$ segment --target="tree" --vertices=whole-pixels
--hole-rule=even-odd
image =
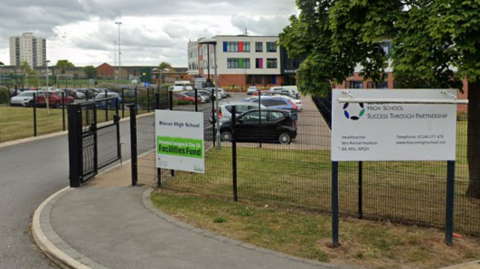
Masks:
[[[280,44],[286,47],[291,58],[306,58],[297,72],[297,86],[303,93],[324,94],[330,91],[330,82],[341,83],[352,74],[357,63],[362,65],[361,75],[366,79],[370,79],[375,82],[382,81],[385,69],[390,58],[394,77],[404,86],[450,87],[462,90],[464,77],[468,80],[468,95],[469,99],[468,116],[468,141],[469,187],[467,193],[470,197],[480,198],[480,124],[479,120],[480,110],[480,40],[480,0],[469,1],[447,0],[440,1],[428,0],[398,0],[384,1],[362,0],[296,0],[300,13],[299,17],[291,16],[290,25],[285,28],[280,36]],[[391,40],[393,53],[386,56],[380,46],[381,40]]]
[[[23,72],[25,76],[25,80],[26,84],[32,87],[38,87],[39,85],[38,75],[36,71],[31,68],[27,62],[22,62],[20,66],[20,68]]]
[[[166,62],[161,62],[159,65],[158,70],[162,70],[166,69],[175,70],[171,65],[170,63]]]
[[[61,73],[61,74],[65,74],[67,68],[71,67],[75,67],[74,64],[65,59],[63,60],[58,60],[56,66],[56,67],[60,69]]]
[[[92,79],[96,77],[97,76],[97,72],[96,68],[90,65],[89,66],[85,66],[83,69],[83,71],[87,76],[90,79]]]

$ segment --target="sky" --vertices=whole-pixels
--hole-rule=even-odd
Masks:
[[[99,65],[105,62],[113,65],[118,55],[118,47],[116,43],[120,38],[121,66],[156,65],[166,61],[176,67],[187,67],[187,47],[189,40],[193,41],[203,37],[212,37],[216,35],[233,35],[244,34],[246,28],[248,35],[261,35],[265,36],[278,35],[289,23],[289,16],[298,14],[294,0],[144,0],[136,1],[132,0],[2,0],[2,7],[0,11],[0,61],[10,66],[9,47],[9,36],[20,36],[25,32],[33,32],[35,36],[47,38],[47,59],[54,65],[58,60],[67,59],[76,66]],[[120,26],[115,22],[121,22]]]

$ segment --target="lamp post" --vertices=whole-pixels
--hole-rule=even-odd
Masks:
[[[213,45],[214,47],[214,67],[215,87],[215,94],[216,108],[217,106],[215,118],[216,128],[216,141],[217,149],[221,148],[220,136],[220,132],[219,111],[219,106],[218,85],[217,67],[216,60],[216,48],[217,40],[213,38],[209,38],[211,39],[204,39],[199,42],[202,44]],[[207,67],[210,69],[210,66]],[[210,57],[210,55],[207,56]]]
[[[48,75],[49,71],[48,68],[48,64],[51,62],[48,60],[47,59],[45,63],[46,67],[46,82],[47,92],[49,89],[49,79]]]
[[[121,50],[120,33],[120,24],[121,26],[122,22],[116,22],[114,23],[118,25],[118,80],[120,83],[121,77]]]
[[[117,41],[113,41],[114,43],[114,74],[113,72],[114,77],[114,81],[116,84],[116,79],[117,79],[116,75],[117,67]]]

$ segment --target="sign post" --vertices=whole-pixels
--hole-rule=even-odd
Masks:
[[[332,123],[331,150],[332,172],[332,221],[333,247],[338,246],[338,162],[343,161],[448,161],[446,219],[446,230],[445,237],[447,246],[452,244],[453,222],[453,201],[454,175],[456,140],[456,104],[468,103],[468,100],[456,100],[456,90],[415,90],[332,90]],[[360,215],[364,213],[359,209]]]
[[[156,151],[157,167],[159,168],[201,173],[205,173],[204,150],[204,131],[203,112],[197,112],[174,111],[162,110],[156,110],[155,124],[156,128]]]

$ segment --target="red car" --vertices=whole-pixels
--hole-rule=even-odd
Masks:
[[[268,90],[262,90],[261,92],[260,90],[261,96],[270,96],[274,94]],[[256,91],[251,95],[255,96],[258,96],[258,91]]]
[[[63,105],[62,93],[64,92],[60,91],[50,91],[48,92],[38,92],[38,96],[36,98],[36,102],[37,106],[46,106],[46,99],[48,99],[48,103],[50,107],[58,108],[62,105]],[[66,95],[64,101],[65,99],[65,106],[74,102],[74,98],[71,96]],[[48,96],[48,98],[45,97]]]
[[[193,97],[188,96],[182,93],[173,93],[173,99],[178,101],[187,102],[190,104],[193,104],[195,102],[195,98]],[[201,102],[201,100],[199,96],[197,99],[197,104],[200,104]]]

